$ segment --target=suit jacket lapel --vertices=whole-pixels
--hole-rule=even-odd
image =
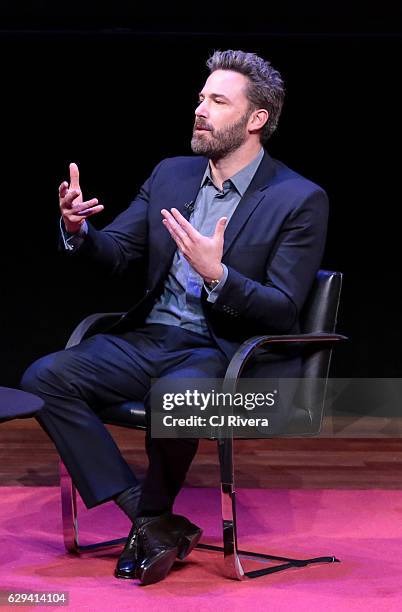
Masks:
[[[180,176],[171,178],[176,189],[172,188],[171,192],[172,196],[166,204],[166,209],[169,210],[174,206],[187,220],[192,212],[186,205],[194,203],[198,193],[203,175],[207,166],[208,160],[201,157],[199,158],[194,158],[194,164],[190,173],[183,177]],[[161,223],[161,228],[160,239],[163,245],[164,259],[159,268],[155,270],[156,276],[154,284],[156,284],[166,277],[172,264],[173,257],[177,247],[166,228]]]
[[[207,167],[208,161],[206,158],[195,158],[197,162],[194,166],[191,173],[187,176],[183,177],[174,177],[178,182],[178,190],[176,193],[175,202],[169,205],[170,207],[174,207],[178,209],[180,213],[188,219],[191,213],[191,212],[186,206],[186,205],[195,203],[200,187],[202,178]]]
[[[223,256],[225,255],[248,219],[258,205],[264,197],[264,190],[268,187],[274,173],[274,166],[271,157],[265,152],[264,156],[248,188],[236,208],[226,228],[224,236],[224,247]]]

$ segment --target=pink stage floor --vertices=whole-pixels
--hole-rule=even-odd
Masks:
[[[291,570],[244,582],[237,582],[224,578],[220,555],[196,550],[186,562],[178,562],[164,582],[141,588],[135,581],[120,581],[112,576],[118,550],[77,557],[65,554],[63,547],[58,489],[51,487],[3,487],[1,491],[0,526],[0,590],[53,592],[68,591],[70,610],[202,611],[207,610],[298,611],[402,611],[402,491],[366,490],[241,490],[238,495],[238,507],[241,548],[297,558],[335,554],[343,563],[317,565]],[[220,543],[219,493],[214,489],[187,488],[181,493],[176,508],[204,528],[206,543]],[[109,505],[82,514],[82,544],[98,539],[126,535],[130,524],[114,505]],[[255,563],[247,562],[246,569],[260,567]]]

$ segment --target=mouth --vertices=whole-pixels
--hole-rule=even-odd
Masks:
[[[200,132],[207,131],[211,131],[210,128],[206,127],[207,126],[197,125],[197,123],[194,127],[194,131]]]

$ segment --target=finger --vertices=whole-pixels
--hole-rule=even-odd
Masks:
[[[78,217],[82,218],[82,217],[86,218],[93,215],[98,213],[104,210],[104,206],[102,205],[97,205],[86,209],[77,213],[75,213]]]
[[[172,230],[167,220],[165,219],[162,221],[164,225],[169,232],[173,240],[174,240],[181,251],[185,248],[183,243],[179,236]]]
[[[170,213],[164,209],[161,211],[170,228],[174,231],[174,233],[180,237],[180,238],[184,243],[189,242],[189,238],[187,232],[181,228],[181,227]]]
[[[171,235],[178,245],[182,248],[184,248],[184,242],[183,238],[178,232],[176,228],[169,223],[169,221],[165,220],[163,222],[165,226],[168,230]]]
[[[184,246],[179,236],[176,235],[169,225],[168,221],[166,221],[165,218],[162,222],[168,231],[173,240],[177,243],[176,244],[180,250],[183,250],[183,246]]]
[[[102,211],[105,207],[102,205],[98,205],[96,206],[91,208],[84,211],[81,211],[81,213],[75,213],[71,214],[71,212],[68,216],[68,220],[73,223],[75,223],[79,222],[88,217],[98,213]]]
[[[170,220],[175,221],[174,218],[170,212],[166,209],[162,209],[161,212],[162,216],[167,220],[169,221]]]
[[[222,237],[224,234],[225,229],[227,221],[227,217],[221,217],[217,222],[214,233],[214,237]]]
[[[172,208],[171,213],[176,221],[180,226],[181,228],[185,230],[188,236],[193,239],[197,237],[200,234],[193,227],[176,208]]]
[[[74,214],[78,214],[80,212],[99,204],[98,199],[94,198],[84,202],[79,202],[76,204],[73,203],[72,210]]]
[[[73,205],[74,200],[79,196],[82,194],[79,190],[67,190],[67,191],[66,195],[62,199],[61,205],[64,207],[71,208]]]
[[[59,197],[61,198],[65,197],[66,194],[68,190],[68,183],[65,181],[64,181],[60,184],[59,189]]]
[[[70,173],[70,188],[73,189],[80,189],[79,180],[79,171],[78,167],[76,163],[70,163],[69,167]]]

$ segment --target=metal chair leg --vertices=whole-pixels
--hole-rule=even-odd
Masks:
[[[242,581],[247,578],[254,578],[284,570],[293,567],[302,567],[315,563],[327,563],[340,562],[333,556],[321,557],[299,560],[242,550],[238,549],[237,540],[236,501],[234,482],[233,443],[233,437],[218,440],[218,451],[221,475],[221,499],[222,511],[224,564],[226,576]],[[240,556],[258,560],[282,561],[282,564],[246,572],[242,565]],[[215,551],[220,548],[214,547]]]
[[[64,544],[67,551],[71,553],[79,553],[77,514],[76,491],[67,469],[61,460],[59,466],[60,474],[60,486],[61,498],[62,520]]]
[[[224,566],[226,575],[230,578],[241,580],[245,579],[245,573],[238,554],[237,541],[236,504],[234,484],[233,459],[233,438],[229,438],[222,440],[218,440],[218,451],[221,475],[221,499],[223,539]]]
[[[60,482],[61,496],[62,518],[64,544],[67,551],[74,554],[80,554],[97,550],[101,550],[120,545],[126,543],[126,538],[120,538],[87,545],[79,545],[79,539],[77,501],[76,489],[65,465],[60,460]]]

